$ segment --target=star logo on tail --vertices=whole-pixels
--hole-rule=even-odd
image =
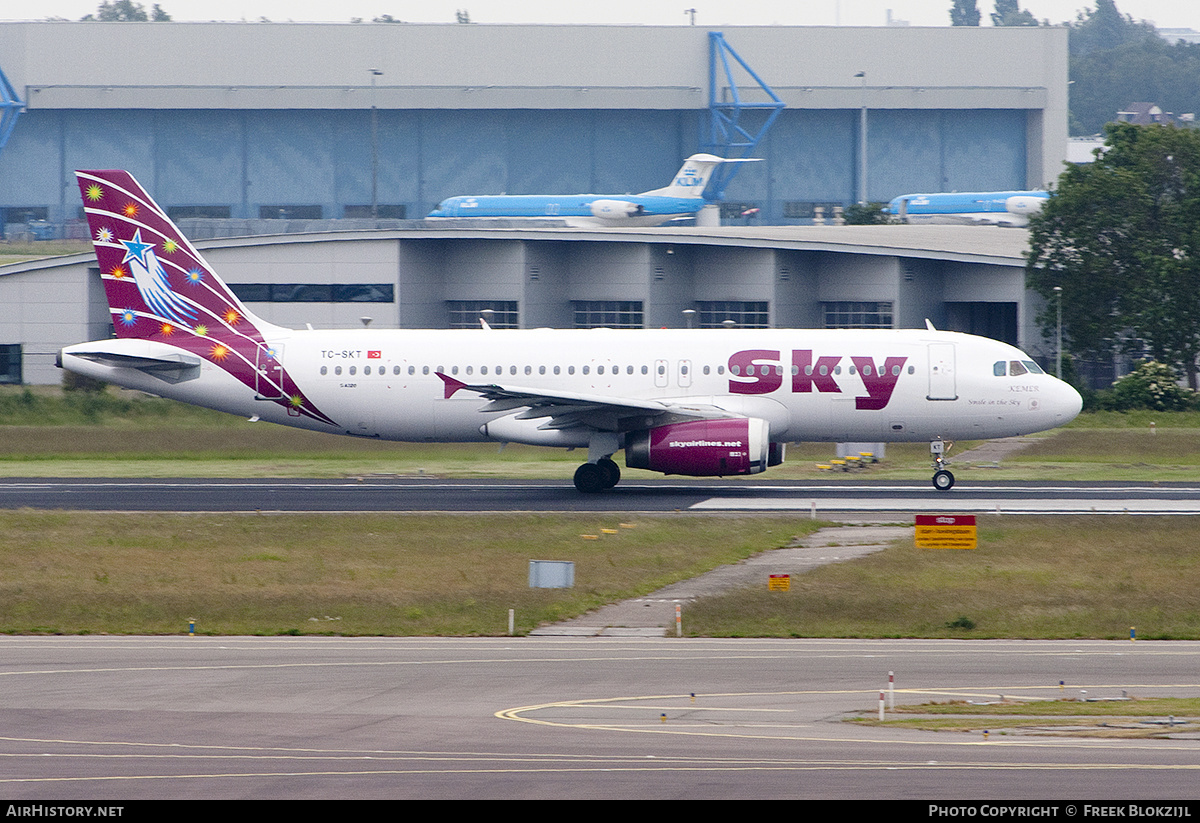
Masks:
[[[130,268],[143,299],[150,308],[164,319],[172,321],[179,325],[188,326],[196,317],[195,309],[172,290],[166,272],[154,252],[154,243],[143,243],[139,227],[131,240],[121,240],[127,251],[121,263],[131,263]]]

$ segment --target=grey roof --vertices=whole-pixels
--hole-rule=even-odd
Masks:
[[[648,228],[474,227],[468,228],[450,227],[446,223],[427,221],[421,228],[375,231],[340,231],[218,239],[194,242],[201,249],[357,240],[484,239],[530,240],[573,240],[599,242],[637,242],[686,245],[712,245],[748,248],[765,248],[908,257],[1023,267],[1029,240],[1029,231],[1023,228],[940,225],[709,227],[681,228]],[[81,263],[95,259],[90,253],[23,261],[0,266],[0,276]]]

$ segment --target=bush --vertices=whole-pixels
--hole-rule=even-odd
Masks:
[[[844,214],[846,225],[865,225],[886,224],[895,222],[892,216],[882,211],[888,204],[880,202],[873,202],[865,204],[855,204],[848,207]]]
[[[1197,404],[1196,393],[1180,385],[1173,369],[1168,365],[1152,360],[1140,362],[1133,372],[1117,380],[1110,389],[1095,393],[1094,407],[1100,410],[1126,411],[1136,409],[1143,409],[1159,411],[1181,411],[1195,408]]]
[[[78,391],[85,392],[101,392],[106,389],[107,383],[94,378],[89,377],[64,369],[61,380],[63,391],[68,392]]]

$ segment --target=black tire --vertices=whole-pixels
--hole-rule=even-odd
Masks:
[[[574,485],[581,493],[593,493],[601,491],[607,488],[606,483],[607,474],[601,466],[593,463],[584,463],[574,473]]]
[[[935,472],[932,478],[933,486],[939,491],[948,491],[953,487],[955,480],[953,474],[949,471],[944,469]]]
[[[610,489],[616,486],[620,479],[621,475],[619,465],[610,458],[604,458],[597,461],[597,465],[603,470],[605,478],[604,489]]]

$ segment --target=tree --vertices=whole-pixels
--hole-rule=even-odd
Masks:
[[[886,224],[895,222],[891,215],[882,211],[888,204],[881,202],[872,202],[864,204],[852,204],[844,211],[844,220],[846,225],[867,225]]]
[[[1147,22],[1134,22],[1131,16],[1121,14],[1114,0],[1096,0],[1096,8],[1079,12],[1075,23],[1071,25],[1069,48],[1071,55],[1085,55],[1095,51],[1102,51],[1157,37],[1155,28]]]
[[[995,0],[995,11],[990,15],[993,26],[1037,26],[1038,22],[1031,12],[1019,9],[1019,0]]]
[[[981,14],[977,6],[977,0],[954,0],[954,4],[950,10],[950,14],[952,26],[980,26]]]
[[[1096,9],[1082,12],[1070,27],[1070,109],[1072,134],[1094,134],[1131,102],[1144,101],[1155,103],[1167,112],[1186,113],[1200,111],[1200,45],[1178,42],[1172,45],[1158,35],[1152,24],[1133,21],[1129,16],[1121,14],[1112,0],[1097,0]]]
[[[1200,354],[1200,131],[1166,126],[1139,126],[1114,122],[1106,125],[1106,150],[1094,163],[1069,167],[1060,177],[1056,190],[1040,214],[1031,219],[1030,249],[1027,255],[1027,284],[1050,301],[1039,322],[1049,337],[1056,327],[1054,286],[1061,286],[1064,346],[1077,354],[1106,356],[1118,350],[1149,356],[1185,373],[1190,388],[1197,389],[1197,359]]]
[[[103,0],[95,14],[87,15],[80,20],[87,21],[114,22],[144,22],[151,21],[156,22],[171,21],[171,16],[157,4],[153,5],[151,13],[147,14],[144,5],[128,0]]]

